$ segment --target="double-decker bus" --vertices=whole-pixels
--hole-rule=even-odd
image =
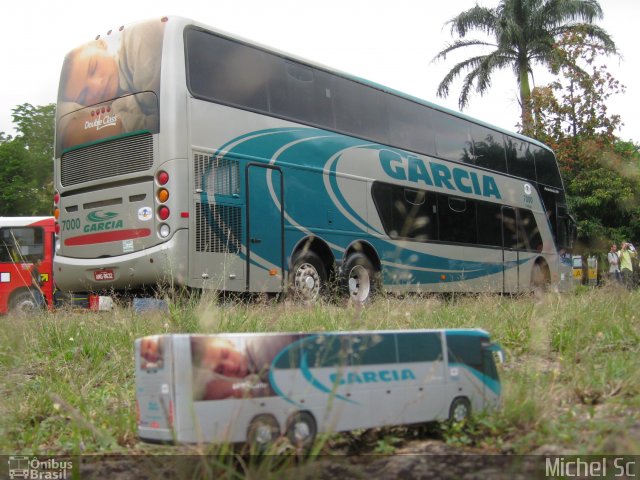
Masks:
[[[489,333],[478,329],[448,329],[444,330],[423,330],[195,335],[181,334],[149,336],[135,341],[138,434],[143,440],[198,443],[205,442],[246,442],[263,446],[285,435],[294,445],[309,447],[318,432],[336,432],[354,429],[449,420],[462,421],[474,411],[493,409],[499,404],[501,388],[493,352],[503,361],[502,349],[490,341]]]
[[[190,287],[242,292],[291,292],[306,299],[316,299],[332,280],[356,301],[366,301],[375,290],[453,292],[525,292],[540,287],[571,288],[571,250],[573,226],[554,152],[539,142],[390,89],[245,40],[186,19],[167,17],[116,29],[70,52],[65,59],[59,89],[56,129],[55,180],[60,241],[54,266],[60,288],[73,291],[135,289],[163,282]]]
[[[4,314],[10,311],[20,312],[53,305],[53,287],[52,266],[55,246],[54,217],[0,217],[0,314]],[[38,272],[33,271],[34,266],[39,261]],[[40,286],[37,280],[33,278],[33,273],[40,278]]]

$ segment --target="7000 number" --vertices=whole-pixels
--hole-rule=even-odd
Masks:
[[[61,222],[62,228],[62,230],[75,230],[80,229],[80,220],[81,219],[77,218],[76,219],[72,219],[64,220]]]

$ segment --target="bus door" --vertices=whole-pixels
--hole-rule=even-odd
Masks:
[[[282,173],[278,167],[268,165],[251,163],[247,165],[246,178],[247,211],[246,226],[246,260],[247,264],[246,283],[247,291],[256,292],[279,292],[283,290],[284,284],[284,242],[283,179]]]
[[[517,293],[519,281],[519,261],[517,217],[515,208],[504,206],[502,208],[502,233],[503,255],[503,292],[508,293]]]

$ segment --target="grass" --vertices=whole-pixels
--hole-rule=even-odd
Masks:
[[[392,453],[413,440],[433,439],[482,452],[533,453],[551,450],[579,454],[624,454],[640,452],[640,292],[604,289],[579,291],[570,295],[549,294],[543,298],[486,296],[431,296],[383,297],[364,309],[334,304],[307,307],[280,302],[221,302],[211,295],[172,302],[168,314],[154,313],[139,315],[122,306],[111,312],[59,311],[31,317],[0,317],[0,362],[0,453],[11,455],[106,453],[150,453],[175,452],[175,448],[143,444],[136,439],[133,340],[144,335],[171,332],[329,331],[333,330],[479,327],[488,330],[507,352],[507,361],[500,371],[503,384],[503,406],[499,411],[475,416],[466,426],[397,427],[325,437],[317,442],[313,453]],[[282,460],[273,459],[252,468],[250,457],[236,457],[235,463],[205,468],[226,469],[244,478],[245,473],[282,468]],[[293,454],[283,446],[284,457]]]

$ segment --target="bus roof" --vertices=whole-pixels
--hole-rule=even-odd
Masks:
[[[19,227],[35,225],[41,225],[48,222],[53,222],[54,217],[42,216],[32,217],[0,217],[0,227]]]
[[[413,329],[391,330],[365,330],[343,331],[332,331],[288,332],[244,332],[232,333],[228,332],[218,333],[203,333],[181,334],[174,335],[188,337],[201,335],[225,338],[231,338],[261,336],[300,335],[375,335],[405,333],[442,333],[465,334],[476,336],[491,336],[488,332],[479,328],[454,328],[450,329],[444,328],[439,329]],[[156,336],[168,335],[172,334],[160,334]]]

